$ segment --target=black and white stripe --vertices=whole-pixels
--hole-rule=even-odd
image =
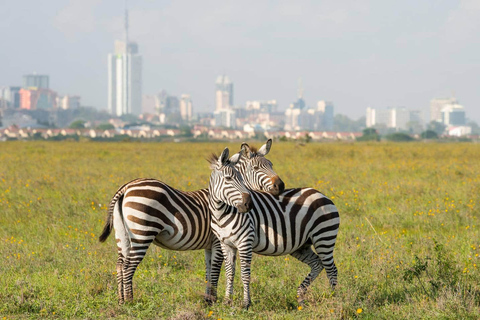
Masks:
[[[299,304],[303,303],[305,291],[308,287],[325,267],[332,289],[337,285],[337,269],[334,262],[333,252],[340,221],[338,210],[331,200],[317,190],[310,188],[287,189],[281,196],[274,196],[267,193],[250,191],[253,207],[251,211],[245,214],[238,214],[235,209],[225,205],[212,198],[216,190],[210,189],[211,199],[209,203],[212,211],[212,229],[220,241],[225,259],[225,266],[227,282],[225,299],[228,303],[233,292],[233,281],[235,270],[236,253],[238,250],[241,263],[241,276],[244,286],[244,307],[248,308],[251,303],[249,287],[250,279],[250,265],[253,252],[263,255],[277,256],[289,254],[310,266],[311,270],[297,290]],[[252,157],[262,156],[258,154]]]
[[[207,303],[215,300],[219,274],[223,260],[222,250],[219,241],[213,234],[211,228],[211,216],[208,203],[209,195],[208,189],[189,192],[179,191],[156,179],[136,179],[120,187],[110,202],[109,211],[104,229],[99,239],[103,243],[114,228],[118,252],[117,267],[117,278],[119,302],[133,301],[132,280],[137,267],[144,257],[151,243],[170,250],[192,250],[205,249],[207,287],[206,292]],[[250,196],[237,170],[233,169],[233,165],[239,160],[241,154],[236,154],[229,161],[227,149],[219,160],[211,161],[211,166],[222,170],[221,177],[226,176],[224,184],[217,183],[216,193],[226,192],[228,208],[235,208],[246,211],[246,204],[250,203]],[[238,193],[237,189],[243,190]]]
[[[272,143],[272,139],[268,139],[266,143],[258,151],[253,147],[251,148],[246,142],[241,145],[242,156],[235,167],[241,174],[248,189],[253,190],[266,191],[273,195],[278,195],[282,193],[284,189],[284,183],[274,171],[273,168],[273,164],[267,159],[265,157],[270,151]]]

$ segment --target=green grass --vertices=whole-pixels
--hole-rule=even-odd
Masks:
[[[450,144],[423,143],[387,144],[383,143],[327,144],[309,144],[305,146],[274,142],[269,158],[288,187],[312,186],[331,197],[340,211],[341,223],[335,254],[340,284],[335,292],[331,292],[324,271],[312,285],[306,297],[306,305],[301,311],[296,308],[296,288],[308,272],[308,267],[289,256],[277,257],[253,256],[251,290],[253,305],[248,311],[241,310],[242,288],[237,265],[233,308],[218,303],[209,308],[203,303],[204,281],[204,259],[202,251],[184,252],[168,251],[152,246],[134,276],[134,302],[123,306],[117,304],[115,272],[116,252],[113,235],[103,245],[96,240],[103,227],[107,205],[119,186],[136,177],[155,177],[181,190],[193,190],[206,187],[210,173],[205,159],[211,152],[220,153],[227,144],[233,153],[239,150],[240,143],[183,143],[4,142],[0,147],[0,319],[74,318],[103,319],[107,318],[186,319],[480,319],[480,237],[479,229],[480,145],[468,143]],[[222,271],[218,298],[224,297],[225,279]]]

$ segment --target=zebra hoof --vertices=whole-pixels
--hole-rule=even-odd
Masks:
[[[214,297],[210,295],[209,296],[205,296],[204,301],[207,305],[212,306],[216,301],[216,297]]]
[[[243,303],[243,308],[246,310],[248,310],[251,305],[251,302],[247,302],[249,303]]]
[[[232,300],[228,298],[225,298],[223,302],[224,304],[231,307],[233,304]]]

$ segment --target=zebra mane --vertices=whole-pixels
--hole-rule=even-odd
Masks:
[[[212,165],[216,164],[216,163],[218,160],[219,156],[218,156],[214,153],[213,153],[207,158],[206,159],[207,163],[208,162]]]
[[[250,149],[251,153],[256,154],[258,150],[257,147],[253,146],[250,146]]]
[[[217,165],[219,158],[219,156],[217,154],[213,153],[207,158],[206,157],[206,161],[210,164],[211,168],[215,167]],[[230,160],[227,160],[225,164],[225,165],[229,165],[231,164]]]

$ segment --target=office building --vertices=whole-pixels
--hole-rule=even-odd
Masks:
[[[128,12],[126,12],[125,21],[125,41],[115,41],[115,53],[108,55],[108,108],[111,114],[118,116],[129,114],[137,115],[141,114],[142,108],[142,57],[138,52],[138,46],[135,42],[130,42],[128,38]]]
[[[193,116],[193,108],[191,96],[188,94],[183,94],[181,95],[180,104],[180,113],[182,120],[188,122],[192,120]]]
[[[452,98],[436,98],[431,100],[430,105],[430,121],[443,122],[442,117],[442,110],[445,106],[450,105],[458,104],[457,100],[455,98],[451,97]]]
[[[47,75],[38,75],[35,73],[31,74],[25,75],[23,77],[23,89],[27,89],[31,87],[46,89],[49,89],[49,76]]]
[[[23,88],[19,90],[20,100],[20,108],[28,110],[40,110],[38,109],[47,110],[53,110],[57,108],[57,93],[49,89],[41,88],[30,87],[30,89],[25,89]]]
[[[217,111],[230,108],[234,106],[233,91],[233,84],[227,76],[223,75],[218,77],[215,84],[215,111]]]

